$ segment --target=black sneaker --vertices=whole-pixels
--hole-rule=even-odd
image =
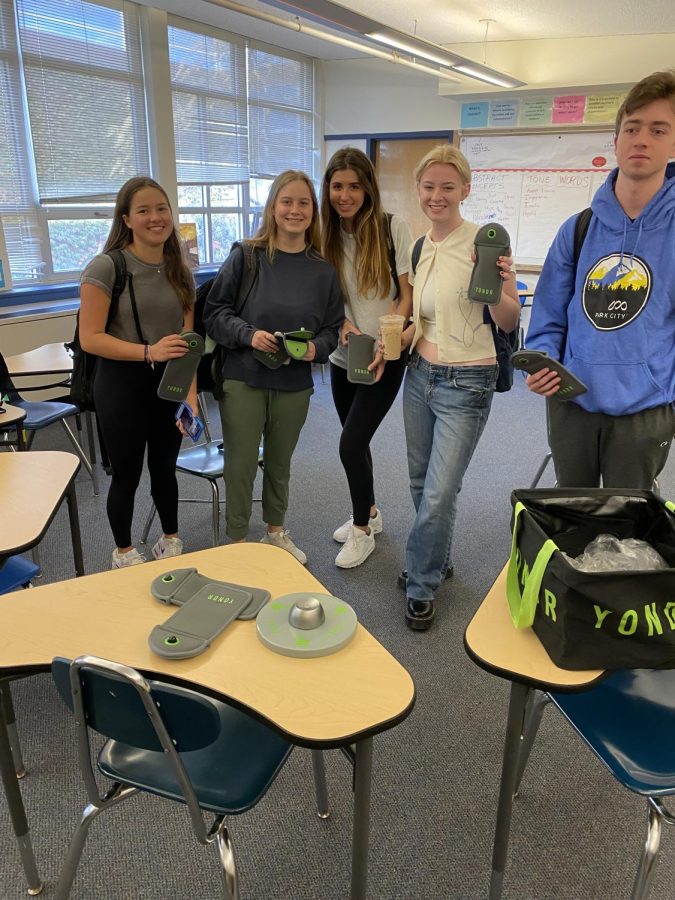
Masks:
[[[407,590],[407,578],[408,574],[406,568],[398,575],[397,580],[398,586],[403,590]],[[453,577],[454,571],[454,567],[451,567],[447,569],[444,577],[441,581],[445,581]]]

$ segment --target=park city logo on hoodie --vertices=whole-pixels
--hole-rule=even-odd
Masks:
[[[638,316],[646,304],[651,293],[652,279],[651,271],[645,262],[636,256],[628,257],[618,254],[611,254],[599,260],[586,277],[582,294],[582,306],[587,317],[595,328],[602,331],[616,330],[626,326]]]

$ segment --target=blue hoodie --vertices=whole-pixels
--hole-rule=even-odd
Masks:
[[[620,416],[671,403],[675,400],[675,162],[667,166],[665,184],[633,222],[624,212],[613,191],[619,169],[614,170],[596,193],[591,204],[593,213],[575,273],[573,257],[575,214],[562,225],[547,255],[535,293],[526,347],[540,350],[559,360],[586,384],[589,392],[572,400],[588,411]]]

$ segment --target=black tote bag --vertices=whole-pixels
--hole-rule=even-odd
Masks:
[[[512,493],[512,548],[507,577],[507,595],[512,619],[516,627],[532,626],[554,663],[568,669],[675,668],[675,504],[665,502],[650,491],[607,489],[569,489],[565,490],[517,490]],[[609,533],[620,539],[635,538],[646,541],[660,553],[668,565],[668,569],[589,573],[580,571],[568,562],[561,551],[575,558],[601,533]]]

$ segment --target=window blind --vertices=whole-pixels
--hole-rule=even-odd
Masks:
[[[292,57],[251,45],[248,50],[251,175],[262,177],[273,176],[286,169],[303,170],[313,177],[314,155],[313,104],[314,99],[313,66],[311,60]]]
[[[19,30],[39,197],[42,204],[75,201],[115,194],[123,182],[133,175],[150,173],[138,18],[135,6],[122,0],[111,0],[106,5],[78,0],[16,0]]]
[[[221,38],[171,25],[168,30],[178,184],[230,184],[247,180],[249,176],[248,125],[246,94],[246,47],[244,39],[233,37]]]

